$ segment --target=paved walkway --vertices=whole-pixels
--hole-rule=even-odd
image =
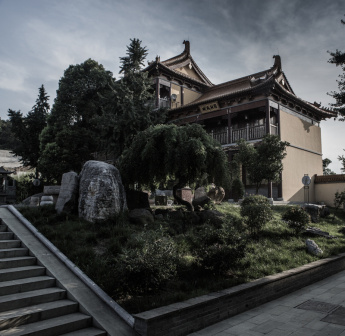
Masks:
[[[316,283],[278,299],[213,325],[195,333],[190,334],[190,336],[211,336],[215,335],[220,336],[233,336],[237,335],[246,336],[283,336],[287,335],[296,336],[322,336],[329,335],[334,336],[338,335],[345,336],[345,271],[343,271]]]

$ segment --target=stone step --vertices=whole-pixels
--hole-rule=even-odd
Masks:
[[[6,258],[15,257],[24,256],[28,255],[28,249],[26,248],[13,248],[9,249],[4,249],[0,250],[0,258]]]
[[[0,296],[31,291],[45,288],[54,287],[56,282],[54,278],[47,276],[36,276],[38,277],[27,278],[15,280],[0,282]]]
[[[0,240],[0,249],[5,249],[21,247],[21,241],[19,240]]]
[[[4,258],[0,259],[0,269],[5,269],[22,267],[35,265],[36,263],[36,259],[35,257],[27,256],[22,256],[20,257]]]
[[[107,335],[105,331],[91,327],[89,328],[83,329],[65,334],[61,335],[62,336],[100,336]]]
[[[53,318],[60,316],[67,315],[73,313],[78,312],[78,303],[68,300],[58,300],[60,301],[55,301],[36,305],[32,306],[4,312],[0,314],[0,330],[3,330],[21,326],[22,325],[36,322]]]
[[[0,232],[0,240],[10,240],[14,239],[14,234],[11,232]]]
[[[0,224],[0,232],[3,232],[7,231],[7,225],[3,224]]]
[[[30,266],[14,268],[6,269],[0,269],[0,283],[5,281],[9,281],[19,279],[38,276],[45,275],[46,271],[45,267],[34,265],[36,266]]]
[[[1,296],[0,297],[0,312],[5,312],[5,311],[17,309],[38,304],[43,303],[64,299],[66,295],[66,291],[62,289],[55,287],[51,287],[53,288],[48,288],[42,289],[21,293],[17,293]]]
[[[6,330],[7,331],[3,335],[20,336],[28,335],[33,336],[54,336],[61,335],[89,327],[91,324],[91,317],[81,313],[75,313],[66,315],[42,321],[40,321],[21,326],[20,328],[14,328]]]

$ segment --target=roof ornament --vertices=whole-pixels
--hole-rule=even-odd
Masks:
[[[156,58],[156,63],[160,62],[160,56],[157,55]]]
[[[275,60],[273,67],[273,68],[277,68],[281,70],[282,69],[281,58],[279,55],[274,55],[273,57]]]
[[[183,43],[184,45],[185,43],[185,48],[184,52],[187,52],[185,53],[190,54],[190,42],[188,40],[184,40]]]

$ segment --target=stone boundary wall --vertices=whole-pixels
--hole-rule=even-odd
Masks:
[[[265,277],[252,282],[240,285],[224,290],[152,310],[134,315],[135,320],[134,325],[135,330],[142,336],[175,336],[186,335],[233,316],[293,292],[301,288],[323,279],[345,269],[345,253],[338,255],[338,256],[322,259],[300,267],[277,274]]]

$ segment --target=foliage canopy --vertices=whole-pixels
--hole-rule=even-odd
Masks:
[[[63,173],[73,170],[79,172],[84,162],[92,158],[92,153],[98,149],[99,138],[97,130],[96,116],[101,114],[101,105],[98,93],[109,90],[109,84],[113,82],[112,73],[105,70],[102,65],[93,60],[89,59],[83,63],[76,65],[70,65],[59,82],[59,86],[52,110],[48,120],[48,124],[41,133],[41,146],[42,154],[39,161],[40,171],[49,179],[54,179],[59,180]]]
[[[340,66],[343,72],[343,73],[339,75],[340,80],[337,81],[338,83],[339,92],[337,92],[333,91],[328,94],[333,97],[336,101],[335,103],[331,104],[336,112],[337,112],[342,116],[340,119],[341,121],[345,121],[345,72],[345,53],[337,49],[335,52],[329,52],[331,56],[331,57],[328,62],[337,66]],[[345,20],[341,20],[341,24],[345,24]]]
[[[279,181],[283,166],[282,161],[286,155],[286,147],[290,143],[283,141],[281,141],[278,136],[266,134],[260,143],[260,144],[255,147],[242,139],[238,142],[239,152],[235,156],[235,160],[237,160],[243,164],[247,170],[251,182],[255,184],[256,188],[256,193],[258,193],[260,186],[264,180],[275,182]]]
[[[176,180],[174,190],[201,179],[207,174],[209,178],[217,185],[227,186],[228,180],[228,164],[226,155],[219,143],[212,139],[200,125],[195,124],[180,126],[171,124],[153,126],[139,133],[135,136],[131,145],[124,153],[120,161],[120,171],[125,182],[129,184],[137,184],[149,186],[166,183],[170,180]]]

